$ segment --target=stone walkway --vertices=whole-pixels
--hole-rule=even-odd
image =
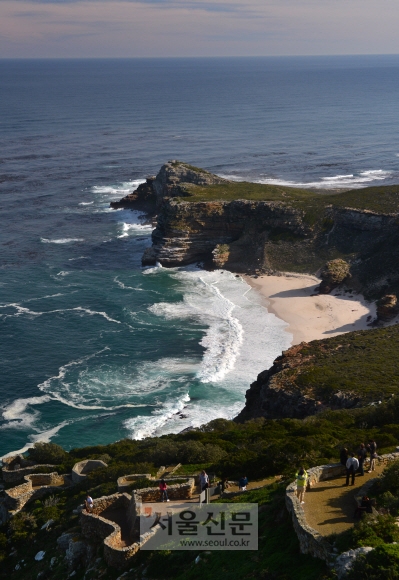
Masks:
[[[345,486],[346,478],[345,476],[329,480],[321,481],[305,493],[305,503],[303,507],[308,524],[324,536],[327,536],[334,533],[338,534],[350,528],[354,525],[354,520],[355,502],[354,497],[365,482],[380,475],[387,465],[377,465],[376,470],[368,475],[367,471],[363,477],[356,476],[355,482],[354,486]]]

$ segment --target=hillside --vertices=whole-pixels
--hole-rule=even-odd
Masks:
[[[327,409],[354,409],[399,398],[399,362],[396,355],[399,347],[399,326],[395,325],[387,328],[353,332],[320,341],[315,341],[294,346],[277,358],[270,369],[262,372],[246,393],[246,406],[236,420],[241,421],[256,417],[275,418],[304,418]]]

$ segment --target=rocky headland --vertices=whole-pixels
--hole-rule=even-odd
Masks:
[[[344,282],[350,281],[350,287],[371,299],[380,299],[386,295],[396,295],[399,289],[399,185],[342,192],[334,194],[254,183],[228,181],[199,168],[177,161],[171,161],[163,165],[156,177],[151,177],[134,192],[110,205],[143,211],[157,222],[152,237],[153,243],[143,256],[143,265],[153,265],[158,262],[167,267],[197,263],[247,274],[268,274],[286,271],[305,273],[321,272],[322,281],[320,292],[327,292]],[[383,316],[396,315],[396,305],[387,299],[390,305],[381,304]]]

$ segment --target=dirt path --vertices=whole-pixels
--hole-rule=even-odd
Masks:
[[[320,482],[305,493],[305,503],[303,507],[308,524],[325,536],[335,533],[340,533],[348,529],[353,526],[354,520],[353,516],[355,508],[355,504],[354,497],[366,481],[381,474],[386,465],[377,466],[375,471],[369,474],[366,471],[363,477],[356,476],[355,482],[354,486],[345,486],[346,476]]]

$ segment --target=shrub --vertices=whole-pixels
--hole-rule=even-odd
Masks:
[[[356,546],[377,546],[386,543],[399,542],[399,528],[397,525],[395,518],[390,515],[380,515],[376,517],[370,514],[365,514],[361,521],[356,524],[353,530],[353,538]]]
[[[177,463],[212,463],[220,461],[227,453],[219,446],[214,444],[204,444],[198,441],[191,440],[182,442],[172,441],[160,441],[158,445],[153,449],[150,456],[153,462],[158,465]]]
[[[389,492],[395,496],[399,496],[399,461],[395,461],[384,470],[381,480],[380,485],[380,490],[382,493]]]
[[[59,502],[60,500],[61,499],[53,495],[51,495],[46,499],[44,500],[43,505],[46,507],[51,507],[56,506]]]
[[[1,533],[0,534],[0,552],[5,551],[7,546],[7,538],[5,534]]]
[[[25,541],[30,539],[34,530],[36,529],[37,525],[35,517],[31,514],[22,512],[20,512],[13,517],[10,522],[9,527],[11,540],[17,543]]]
[[[35,443],[33,448],[29,449],[29,458],[39,463],[59,464],[67,459],[68,455],[61,446],[54,443],[39,442]]]
[[[358,580],[362,578],[369,580],[399,580],[399,545],[382,545],[375,548],[365,556],[361,556],[356,559],[352,568],[347,576],[347,580]]]

